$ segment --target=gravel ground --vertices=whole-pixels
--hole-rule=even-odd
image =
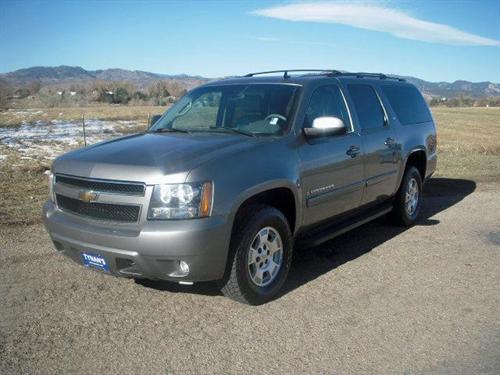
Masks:
[[[114,278],[85,269],[57,254],[42,226],[0,227],[0,373],[245,373],[249,372],[268,373],[500,373],[500,185],[476,185],[469,180],[432,179],[427,189],[425,206],[418,225],[405,231],[388,225],[383,219],[364,226],[313,250],[298,250],[285,292],[277,300],[260,307],[243,306],[222,297],[211,284],[183,287],[165,283],[141,282]]]

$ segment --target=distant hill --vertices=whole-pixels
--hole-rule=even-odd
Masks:
[[[56,67],[34,67],[18,70],[0,75],[1,78],[14,87],[19,87],[38,80],[42,85],[56,85],[86,82],[94,80],[111,81],[128,81],[140,88],[145,88],[153,82],[159,80],[174,80],[183,83],[188,89],[211,80],[207,77],[184,75],[168,75],[135,70],[111,69],[89,71],[79,67],[60,66]],[[436,97],[456,98],[462,96],[476,98],[481,98],[491,96],[500,96],[500,84],[489,82],[472,82],[461,80],[452,83],[446,82],[430,82],[406,75],[404,78],[418,87],[427,98]]]
[[[472,82],[461,80],[456,81],[451,83],[447,82],[429,82],[413,77],[406,76],[401,78],[403,78],[417,86],[425,96],[432,97],[436,97],[457,98],[462,96],[476,98],[482,98],[492,96],[500,96],[500,84],[489,82]]]
[[[209,80],[199,76],[158,74],[144,71],[119,69],[110,69],[90,71],[84,69],[80,67],[59,66],[57,67],[34,67],[22,69],[0,75],[0,79],[2,79],[10,85],[14,87],[20,87],[35,81],[40,82],[42,86],[53,85],[61,85],[79,83],[83,83],[95,80],[108,81],[125,81],[130,82],[141,88],[145,88],[154,81],[167,79],[185,82],[187,86],[195,86]]]

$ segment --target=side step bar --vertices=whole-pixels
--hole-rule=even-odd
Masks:
[[[392,210],[392,202],[390,202],[372,209],[366,212],[354,216],[344,221],[331,224],[326,224],[312,230],[297,239],[296,246],[302,248],[309,248],[317,246],[340,235],[375,219],[388,213]]]

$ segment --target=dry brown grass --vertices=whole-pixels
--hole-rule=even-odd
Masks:
[[[47,179],[44,173],[46,167],[36,162],[34,168],[4,168],[0,169],[0,225],[5,224],[27,224],[36,223],[41,221],[41,208],[48,195],[48,188]]]
[[[471,179],[477,182],[483,182],[500,181],[500,108],[434,108],[433,113],[438,129],[438,169],[436,175],[442,176]]]
[[[83,114],[88,119],[113,120],[137,120],[146,126],[148,115],[160,114],[164,112],[167,107],[145,106],[101,105],[103,106],[81,107],[47,108],[39,108],[19,109],[0,112],[0,126],[17,126],[21,125],[23,121],[28,122],[60,120],[69,121],[81,120]]]

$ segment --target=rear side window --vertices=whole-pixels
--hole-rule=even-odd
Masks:
[[[382,86],[382,91],[387,98],[392,108],[396,114],[401,124],[406,125],[414,124],[432,121],[432,118],[427,105],[419,91],[415,87],[411,86],[387,85]]]
[[[338,86],[334,85],[318,87],[312,94],[306,113],[304,127],[312,127],[312,123],[315,118],[329,116],[327,117],[333,116],[342,119],[348,128],[350,124],[349,117],[345,103],[341,92]]]
[[[348,87],[349,92],[354,104],[360,124],[361,130],[380,128],[384,127],[384,114],[379,99],[374,90],[370,85],[362,84],[350,84]]]

